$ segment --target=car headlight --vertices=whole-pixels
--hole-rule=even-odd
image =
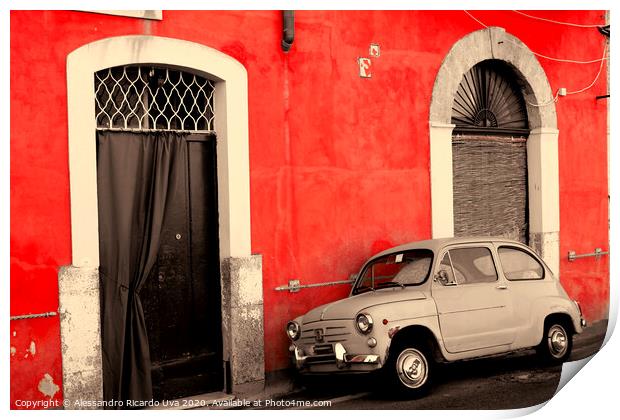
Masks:
[[[295,341],[300,338],[301,333],[301,329],[299,325],[296,321],[289,321],[287,325],[286,330],[288,336],[291,340]]]
[[[361,313],[357,315],[356,320],[356,326],[359,331],[364,334],[367,334],[371,332],[373,325],[373,321],[371,316],[367,314]]]

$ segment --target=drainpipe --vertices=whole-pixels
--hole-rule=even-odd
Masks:
[[[283,32],[282,37],[281,46],[284,52],[288,52],[293,44],[294,38],[294,10],[282,10],[283,24]]]

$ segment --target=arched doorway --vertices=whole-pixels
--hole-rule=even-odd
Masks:
[[[452,136],[454,236],[498,236],[516,240],[527,244],[529,240],[527,189],[527,160],[526,143],[529,130],[526,107],[516,75],[506,63],[498,60],[486,60],[475,65],[464,75],[454,98],[451,123],[455,125]]]
[[[98,198],[96,137],[97,129],[95,87],[95,74],[101,70],[129,65],[146,65],[186,71],[212,81],[214,128],[217,132],[216,158],[218,194],[217,199],[221,301],[221,324],[223,368],[225,373],[225,389],[239,394],[256,391],[264,386],[262,271],[261,255],[251,255],[247,75],[245,68],[233,58],[206,46],[188,41],[152,36],[121,36],[96,41],[78,48],[67,56],[67,87],[68,133],[71,216],[72,265],[59,270],[59,306],[62,348],[63,394],[68,401],[102,400],[102,357],[101,348]]]
[[[436,77],[431,100],[429,121],[432,221],[432,237],[450,237],[455,236],[453,156],[452,141],[456,124],[452,122],[454,100],[464,76],[478,63],[493,60],[504,63],[513,73],[519,85],[525,105],[529,130],[526,143],[527,167],[527,198],[528,242],[541,256],[555,273],[559,274],[559,185],[557,120],[552,92],[545,73],[537,59],[525,44],[502,28],[490,27],[466,35],[454,44],[442,62]]]

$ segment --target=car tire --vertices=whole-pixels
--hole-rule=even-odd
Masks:
[[[541,341],[537,348],[537,352],[539,356],[545,363],[552,364],[560,364],[566,361],[570,356],[573,344],[573,336],[570,329],[566,325],[565,323],[557,321],[547,321],[545,324],[544,333]]]
[[[385,367],[385,371],[390,388],[398,397],[411,399],[420,397],[426,395],[430,389],[435,372],[434,361],[429,346],[419,343],[403,343],[395,345],[395,348],[391,349],[388,361]]]

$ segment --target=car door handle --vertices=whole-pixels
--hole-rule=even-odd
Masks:
[[[508,286],[506,285],[499,285],[495,288],[503,290],[508,288]]]

